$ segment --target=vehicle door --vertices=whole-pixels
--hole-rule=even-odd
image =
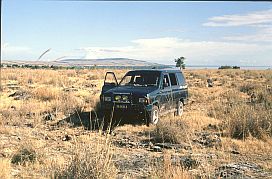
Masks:
[[[188,86],[185,79],[183,74],[181,72],[176,74],[178,79],[179,91],[179,98],[181,98],[185,100],[189,99],[188,98]]]
[[[102,93],[103,93],[109,90],[118,86],[117,78],[116,77],[114,73],[115,72],[107,72],[105,76],[103,88],[102,86]]]
[[[163,73],[162,83],[160,88],[161,88],[160,92],[161,100],[160,99],[161,110],[162,112],[166,112],[171,109],[173,99],[172,101],[172,91],[169,77],[168,73]]]
[[[178,101],[179,101],[180,97],[180,85],[179,87],[177,78],[176,73],[169,73],[170,83],[171,83],[172,95],[173,103],[171,104],[173,109],[175,109]]]

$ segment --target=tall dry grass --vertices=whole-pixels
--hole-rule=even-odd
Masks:
[[[155,140],[158,142],[165,142],[170,143],[177,144],[185,142],[188,142],[188,140],[191,134],[190,128],[188,124],[183,120],[179,120],[172,118],[174,117],[170,117],[167,119],[165,118],[160,121],[156,126],[154,132]]]
[[[254,96],[248,96],[247,98],[243,98],[239,96],[237,91],[233,91],[227,92],[223,98],[220,103],[216,103],[210,111],[209,114],[212,117],[222,120],[222,123],[226,132],[230,137],[240,139],[244,139],[251,136],[260,139],[264,139],[272,136],[272,95],[264,88],[260,88],[254,89],[254,87],[249,87],[249,85],[241,86],[240,89],[243,92],[247,93],[254,92]]]
[[[114,164],[112,159],[114,154],[114,150],[113,150],[110,138],[106,137],[106,138],[102,140],[98,140],[95,144],[82,144],[78,143],[73,150],[72,156],[68,162],[62,166],[58,165],[53,168],[49,168],[49,176],[52,178],[79,178],[86,179],[90,178],[99,179],[116,178],[118,171]]]
[[[0,113],[1,123],[8,124],[6,123],[18,125],[30,122],[32,120],[43,122],[43,118],[45,114],[52,113],[56,114],[61,117],[67,116],[77,111],[81,111],[86,107],[92,108],[98,98],[98,94],[94,97],[92,92],[86,92],[86,96],[92,96],[92,98],[87,101],[86,99],[79,95],[82,91],[80,86],[87,76],[92,71],[86,70],[79,71],[77,70],[54,70],[36,69],[38,70],[30,69],[8,69],[2,69],[2,76],[3,91],[1,94],[1,98]],[[16,97],[7,97],[11,94],[22,90],[24,94],[16,100]],[[10,85],[15,86],[15,89],[11,88]],[[70,88],[75,89],[73,92]]]

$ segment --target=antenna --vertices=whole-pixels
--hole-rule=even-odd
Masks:
[[[37,60],[38,61],[39,60],[47,53],[52,49],[50,48],[48,49],[41,54]]]

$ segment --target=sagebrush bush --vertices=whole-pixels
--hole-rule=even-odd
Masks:
[[[254,102],[258,104],[262,104],[264,108],[268,110],[271,109],[272,109],[272,90],[268,89],[261,89],[261,90],[259,89],[256,93],[256,100]]]
[[[176,144],[181,143],[187,141],[189,133],[188,132],[189,127],[184,121],[178,120],[172,119],[174,120],[168,120],[164,119],[166,120],[161,120],[156,126],[154,134],[155,136],[155,140],[158,142],[167,142]]]
[[[11,163],[14,164],[25,164],[27,162],[33,162],[35,161],[37,157],[36,153],[32,148],[26,147],[25,146],[21,148],[12,156]]]
[[[250,94],[256,89],[256,85],[251,83],[246,83],[248,84],[245,84],[241,86],[240,87],[240,91],[245,93]]]

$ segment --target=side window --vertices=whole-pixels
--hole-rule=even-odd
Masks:
[[[163,87],[165,88],[170,86],[169,79],[167,74],[164,74],[163,81]]]
[[[177,86],[177,84],[178,86],[176,77],[175,73],[169,73],[170,80],[171,82],[171,86]]]
[[[132,83],[136,84],[141,85],[144,83],[144,78],[140,75],[136,75],[134,78],[134,82]]]
[[[133,77],[135,76],[127,75],[122,79],[123,80],[119,83],[122,85],[126,85],[133,84]]]
[[[185,79],[182,73],[177,73],[178,81],[179,81],[179,85],[185,85],[186,83]]]

